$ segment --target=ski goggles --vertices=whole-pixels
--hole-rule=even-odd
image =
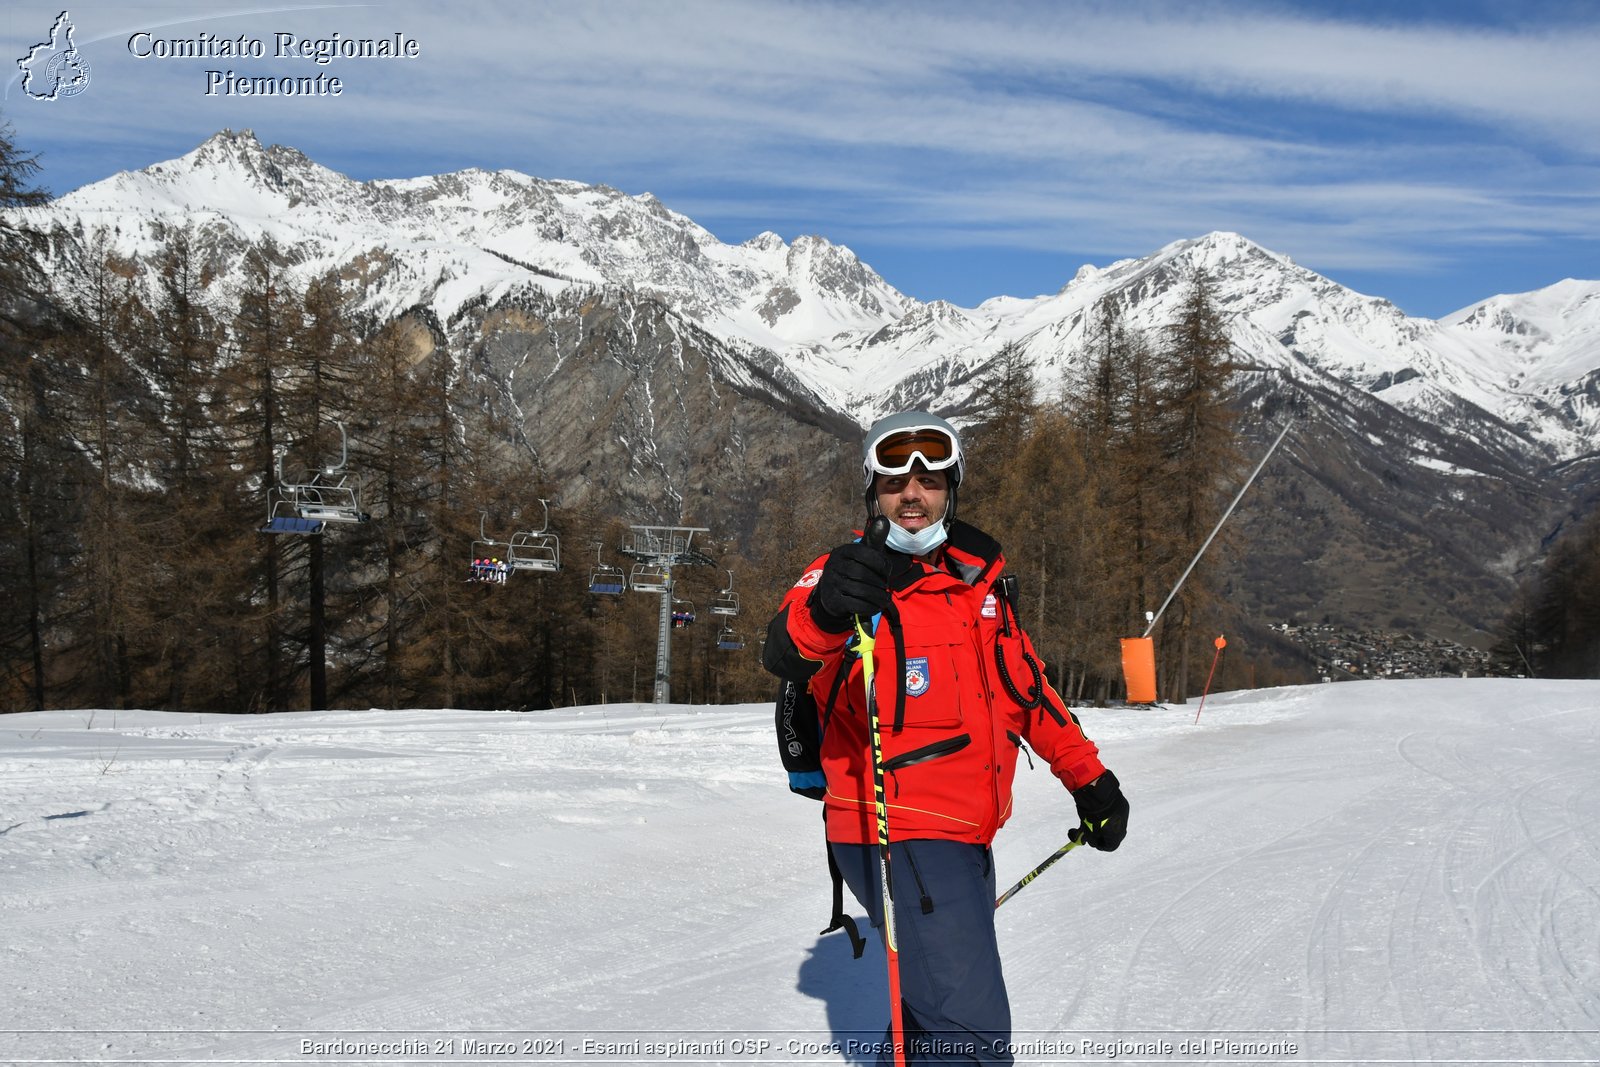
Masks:
[[[945,431],[935,427],[920,427],[911,429],[891,431],[873,443],[868,451],[873,469],[878,473],[896,475],[910,472],[916,462],[920,462],[930,471],[943,470],[956,465],[960,460],[958,443]]]

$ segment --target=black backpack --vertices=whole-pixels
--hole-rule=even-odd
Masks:
[[[787,774],[791,791],[818,801],[824,798],[826,785],[820,762],[820,725],[815,701],[804,683],[782,680],[776,697],[775,723],[780,759]]]
[[[822,726],[815,701],[805,683],[785,679],[780,682],[775,704],[775,726],[781,762],[788,775],[790,791],[817,801],[823,800],[826,793],[826,782],[821,768],[820,753]],[[850,940],[855,959],[862,956],[865,942],[854,919],[843,912],[843,879],[831,851],[827,849],[829,870],[833,889],[832,914],[823,934],[841,929],[845,930]]]

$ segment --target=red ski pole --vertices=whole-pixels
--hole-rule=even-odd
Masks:
[[[1214,641],[1216,651],[1208,678],[1194,723],[1198,724],[1203,707],[1213,679],[1218,661],[1226,644],[1224,636],[1220,635]]]

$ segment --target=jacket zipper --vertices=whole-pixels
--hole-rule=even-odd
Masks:
[[[1006,730],[1006,736],[1026,758],[1030,771],[1035,768],[1028,749],[1025,745],[1022,737],[1014,731]]]
[[[972,742],[969,734],[962,734],[906,752],[884,763],[884,770],[895,771],[960,751]]]

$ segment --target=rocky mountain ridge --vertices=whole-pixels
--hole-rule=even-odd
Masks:
[[[1002,343],[1020,342],[1048,374],[1060,373],[1080,340],[1087,310],[1108,297],[1123,305],[1132,325],[1155,328],[1168,319],[1180,280],[1198,267],[1210,271],[1235,325],[1235,343],[1250,361],[1299,373],[1326,374],[1423,416],[1461,400],[1508,425],[1529,447],[1557,461],[1590,451],[1600,426],[1593,390],[1600,371],[1600,282],[1567,280],[1534,293],[1494,296],[1437,321],[1408,316],[1386,300],[1356,293],[1236,234],[1218,233],[1177,241],[1146,257],[1081,269],[1059,292],[1030,298],[995,297],[972,309],[917,301],[899,292],[846,248],[812,235],[787,243],[770,231],[731,246],[651,196],[503,171],[469,170],[432,177],[357,182],[322,167],[292,148],[260,145],[249,131],[223,131],[184,157],[87,186],[25,216],[36,229],[76,229],[116,221],[123,250],[137,253],[175,221],[215,227],[246,241],[270,233],[315,272],[381,249],[389,274],[368,283],[370,305],[381,314],[424,305],[446,321],[469,301],[533,285],[554,293],[571,285],[622,288],[657,301],[732,347],[763,350],[780,359],[809,390],[860,423],[917,397],[907,379],[944,384],[982,366]],[[963,407],[960,395],[942,397],[945,407]]]
[[[855,428],[887,409],[922,405],[967,418],[985,370],[1004,343],[1022,345],[1048,391],[1079,373],[1075,360],[1098,303],[1112,300],[1133,327],[1160,332],[1193,271],[1208,270],[1237,348],[1240,393],[1262,442],[1288,400],[1308,411],[1280,462],[1236,520],[1251,556],[1233,561],[1242,607],[1275,617],[1327,608],[1351,625],[1411,620],[1450,636],[1480,638],[1507,595],[1512,574],[1564,520],[1595,498],[1600,415],[1600,282],[1568,280],[1534,293],[1491,297],[1437,321],[1407,316],[1390,302],[1352,291],[1234,233],[1178,240],[1148,256],[1081,270],[1057,292],[1028,298],[997,296],[971,309],[902,295],[848,249],[815,235],[788,242],[769,232],[730,246],[653,196],[496,170],[359,182],[320,166],[293,148],[260,145],[250,132],[223,131],[184,157],[86,186],[12,220],[49,237],[40,268],[64,282],[97,226],[128,256],[148,256],[174,227],[192,226],[224,280],[250,242],[270,235],[308,276],[341,269],[374,315],[426,314],[444,336],[438,355],[495,384],[549,477],[569,500],[616,499],[635,521],[715,520],[748,537],[773,472],[806,461],[818,487],[853,452]]]

